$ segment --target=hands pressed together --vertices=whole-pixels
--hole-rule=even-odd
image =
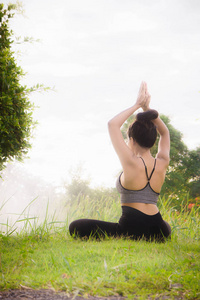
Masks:
[[[147,84],[146,82],[142,81],[142,83],[141,83],[138,95],[136,102],[136,106],[137,105],[143,109],[145,111],[149,110],[149,105],[151,98],[151,96],[148,91]]]

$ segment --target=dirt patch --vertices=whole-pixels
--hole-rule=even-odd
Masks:
[[[10,290],[2,292],[0,292],[0,300],[31,300],[35,299],[40,300],[86,300],[84,299],[93,300],[107,300],[105,299],[114,300],[124,300],[127,298],[118,296],[104,297],[100,297],[90,296],[84,297],[80,295],[69,295],[63,292],[61,292],[57,293],[51,290],[38,290],[28,289],[26,290]]]
[[[91,295],[85,296],[85,297],[79,294],[80,295],[70,295],[63,292],[55,292],[52,290],[44,290],[46,289],[41,290],[25,289],[22,289],[18,290],[11,290],[0,292],[0,300],[35,300],[33,299],[40,300],[92,300],[127,300],[127,298],[126,297],[118,296],[110,296],[106,297],[90,296]],[[151,295],[148,295],[146,299],[149,300],[172,300],[171,296],[166,295],[154,296],[152,299]],[[184,296],[180,295],[181,296],[176,296],[172,298],[175,300],[181,300],[185,299]],[[131,299],[134,300],[138,300],[140,297],[136,295],[133,295]]]

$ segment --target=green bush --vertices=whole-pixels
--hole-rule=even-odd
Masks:
[[[29,88],[20,84],[21,78],[25,75],[21,67],[17,65],[16,61],[15,54],[12,50],[12,46],[14,39],[13,31],[9,27],[9,20],[14,17],[14,12],[17,8],[17,6],[13,4],[9,4],[6,9],[2,3],[0,5],[0,171],[4,168],[7,161],[13,159],[22,160],[31,146],[30,141],[36,123],[32,117],[34,106],[29,100],[30,93],[39,89],[42,85],[38,85]]]

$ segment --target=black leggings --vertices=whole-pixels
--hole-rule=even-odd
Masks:
[[[165,241],[166,238],[170,236],[171,232],[170,226],[167,222],[163,220],[161,215],[159,212],[154,215],[148,215],[136,209],[126,206],[122,206],[122,215],[118,223],[108,222],[97,220],[88,219],[84,219],[76,220],[71,223],[69,227],[70,234],[75,237],[87,237],[85,238],[93,237],[97,238],[101,237],[110,236],[116,237],[119,236],[126,236],[132,239],[137,240],[142,238],[148,241]]]

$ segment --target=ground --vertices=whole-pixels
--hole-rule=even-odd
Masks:
[[[44,290],[23,289],[19,289],[21,290],[16,290],[0,291],[0,300],[29,300],[33,299],[40,300],[89,300],[121,300],[130,299],[135,300],[142,299],[136,295],[133,295],[133,297],[129,298],[118,296],[103,297],[93,296],[89,296],[89,295],[84,297],[80,295],[70,295],[63,292],[61,292],[57,293],[51,290]],[[148,300],[154,299],[155,300],[168,300],[172,299],[170,296],[165,295],[154,297],[152,298],[151,295],[144,299]],[[181,300],[185,299],[185,298],[181,296],[177,296],[173,298],[173,299],[177,300]]]
[[[108,298],[109,297],[98,297],[90,296],[84,297],[80,295],[69,295],[63,292],[57,293],[51,290],[35,290],[29,289],[23,290],[10,290],[2,292],[0,290],[0,300],[29,300],[33,299],[42,300],[86,300],[84,299],[93,300],[107,300],[105,299],[114,300],[125,300],[125,297],[112,296]]]

